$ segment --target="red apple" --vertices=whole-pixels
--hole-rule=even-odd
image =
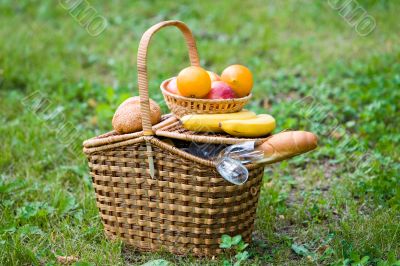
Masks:
[[[177,82],[177,80],[175,76],[174,78],[169,81],[166,87],[166,90],[171,93],[173,94],[180,95],[181,95],[178,89]]]
[[[220,76],[215,73],[211,71],[207,71],[209,75],[212,82],[215,81],[219,81],[221,80]]]
[[[228,84],[222,81],[214,81],[211,86],[211,90],[207,96],[205,97],[208,99],[229,99],[236,98],[236,94],[235,93]]]

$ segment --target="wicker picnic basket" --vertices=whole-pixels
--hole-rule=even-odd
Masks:
[[[127,244],[143,251],[153,251],[163,249],[178,254],[193,254],[197,256],[211,256],[221,252],[219,247],[221,235],[226,234],[233,236],[240,234],[249,243],[251,237],[264,167],[260,165],[246,165],[249,171],[249,179],[245,184],[238,186],[227,182],[217,173],[215,162],[194,156],[163,140],[166,136],[175,140],[173,141],[230,144],[242,142],[244,140],[221,134],[211,136],[184,130],[175,115],[165,115],[159,124],[152,126],[150,120],[147,72],[147,49],[152,35],[163,27],[172,26],[178,27],[184,35],[189,48],[189,54],[192,65],[198,65],[197,51],[193,37],[187,26],[179,21],[165,21],[151,27],[143,36],[139,45],[137,62],[138,66],[138,81],[141,107],[143,131],[129,134],[119,135],[113,131],[88,140],[84,142],[84,151],[87,157],[96,197],[97,204],[106,234],[110,238],[120,238]]]

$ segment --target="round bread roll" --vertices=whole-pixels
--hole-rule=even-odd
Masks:
[[[121,134],[131,133],[136,132],[142,130],[142,121],[140,109],[140,96],[136,96],[127,99],[118,107],[113,117],[112,121],[112,125],[115,131]],[[161,120],[161,109],[157,103],[150,98],[150,111],[151,121],[152,125],[159,123]]]

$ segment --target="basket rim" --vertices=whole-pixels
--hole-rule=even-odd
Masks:
[[[173,127],[179,122],[179,118],[170,113],[162,116],[162,121],[159,123],[152,126],[152,130],[155,132],[155,136],[164,137],[186,141],[192,141],[201,143],[224,144],[231,145],[246,141],[254,141],[257,143],[262,143],[272,135],[268,135],[264,137],[256,138],[242,138],[230,137],[226,138],[214,137],[206,135],[202,135],[179,133],[174,131],[172,132],[169,130],[171,126]],[[130,140],[144,136],[143,130],[136,132],[124,134],[119,134],[114,130],[92,137],[83,141],[83,147],[87,149],[104,146],[124,141]]]
[[[113,148],[120,147],[137,143],[144,143],[149,142],[157,146],[162,149],[166,150],[174,154],[187,159],[206,166],[211,167],[216,167],[216,163],[212,160],[204,159],[188,153],[177,148],[167,143],[163,142],[156,137],[152,136],[141,136],[139,137],[133,138],[101,146],[88,148],[84,147],[83,152],[87,155],[105,150],[108,150]],[[249,167],[255,167],[251,164],[249,164]]]
[[[83,147],[87,148],[91,148],[116,143],[127,140],[138,138],[143,136],[143,130],[131,133],[119,134],[114,130],[107,132],[90,138],[83,141]],[[155,131],[176,121],[178,121],[171,113],[162,115],[162,121],[157,124],[153,125],[152,128]]]
[[[155,136],[142,136],[138,137],[122,140],[108,144],[104,144],[99,146],[93,147],[89,147],[83,146],[83,153],[87,156],[102,151],[134,144],[137,143],[144,143],[149,142],[154,145],[158,146],[160,148],[168,151],[178,156],[192,161],[208,167],[216,168],[217,162],[211,159],[204,159],[200,157],[191,154],[177,148],[167,143],[160,140]],[[249,170],[262,166],[262,164],[253,163],[249,163],[244,166]]]
[[[162,141],[156,136],[144,136],[143,131],[128,134],[118,135],[114,135],[116,131],[111,131],[104,134],[99,135],[86,140],[83,143],[83,151],[86,156],[90,154],[123,146],[148,141],[160,148],[167,150],[172,153],[179,156],[193,161],[209,167],[216,167],[215,161],[208,159],[204,159],[181,150],[167,143]],[[178,119],[174,116],[170,114],[164,116],[165,120],[152,127],[157,132],[159,127],[167,126]],[[250,163],[245,165],[249,170],[255,168],[259,166],[258,164]]]
[[[178,100],[181,100],[193,102],[198,102],[212,104],[228,103],[233,103],[247,101],[252,97],[252,93],[244,97],[239,98],[223,99],[214,99],[194,98],[190,98],[174,94],[170,92],[165,88],[168,83],[174,78],[176,78],[177,77],[172,77],[170,78],[165,80],[161,83],[160,88],[163,94],[167,95]]]

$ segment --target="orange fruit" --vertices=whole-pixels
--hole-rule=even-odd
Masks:
[[[250,93],[253,86],[253,79],[251,71],[246,67],[241,65],[231,65],[224,70],[221,75],[221,79],[227,83],[234,90],[238,97],[244,97],[248,95]]]
[[[220,76],[215,73],[211,71],[207,71],[207,72],[209,75],[212,82],[215,81],[219,81],[221,80]]]
[[[177,83],[178,89],[181,95],[185,97],[199,98],[203,98],[208,94],[211,89],[211,80],[209,75],[206,70],[200,67],[196,66],[191,66],[184,69],[178,74],[177,79]]]

